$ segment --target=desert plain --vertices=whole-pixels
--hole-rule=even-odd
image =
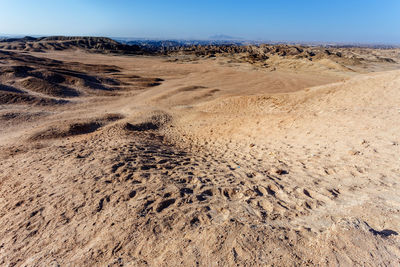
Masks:
[[[240,47],[195,47],[158,53],[121,53],[128,48],[107,39],[75,39],[51,38],[43,41],[25,40],[0,44],[0,266],[354,266],[400,266],[400,49],[359,48],[355,47],[333,48],[280,45]]]

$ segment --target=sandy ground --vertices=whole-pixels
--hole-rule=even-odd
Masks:
[[[64,67],[82,70],[88,75],[121,81],[117,90],[105,93],[86,83],[75,83],[76,73],[69,74],[64,83],[69,82],[79,96],[68,96],[69,103],[38,105],[23,103],[0,105],[0,252],[0,265],[11,266],[87,265],[104,266],[289,266],[293,265],[348,266],[398,266],[400,262],[400,145],[400,70],[369,72],[379,70],[377,64],[361,73],[343,68],[299,64],[299,69],[282,65],[274,71],[258,68],[246,63],[235,63],[223,58],[198,60],[172,61],[162,57],[135,57],[88,54],[77,52],[29,53],[34,56],[60,60]],[[16,90],[27,78],[3,76],[0,81],[9,86],[4,91]],[[87,64],[101,64],[118,68],[118,73],[94,69]],[[37,97],[45,97],[44,92],[33,86],[27,91]]]

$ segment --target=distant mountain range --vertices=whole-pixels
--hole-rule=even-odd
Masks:
[[[222,34],[217,34],[219,35],[214,35],[209,37],[210,40],[244,40],[244,38],[236,37],[231,36]]]
[[[355,47],[378,48],[386,49],[391,48],[399,48],[400,44],[360,43],[328,42],[317,42],[295,41],[282,41],[260,40],[250,40],[239,37],[236,37],[223,34],[219,34],[211,36],[207,39],[167,39],[145,38],[123,37],[96,37],[74,36],[41,36],[37,35],[31,36],[0,34],[0,42],[13,43],[35,43],[43,41],[57,41],[67,43],[67,41],[75,41],[79,40],[83,42],[90,40],[92,44],[94,40],[102,42],[101,46],[107,43],[113,43],[112,46],[119,45],[109,41],[115,41],[123,45],[137,45],[147,49],[175,47],[181,46],[185,47],[195,45],[257,45],[266,44],[277,45],[281,44],[292,45],[315,46],[330,47]]]

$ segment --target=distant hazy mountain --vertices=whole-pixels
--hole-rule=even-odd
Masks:
[[[230,36],[229,35],[219,34],[218,35],[214,35],[209,37],[209,39],[214,40],[243,40],[243,38]]]

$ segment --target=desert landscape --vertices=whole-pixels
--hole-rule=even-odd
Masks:
[[[400,49],[395,47],[317,46],[279,44],[163,46],[159,48],[125,44],[107,38],[54,36],[42,38],[25,37],[0,41],[0,226],[0,266],[400,266]]]

